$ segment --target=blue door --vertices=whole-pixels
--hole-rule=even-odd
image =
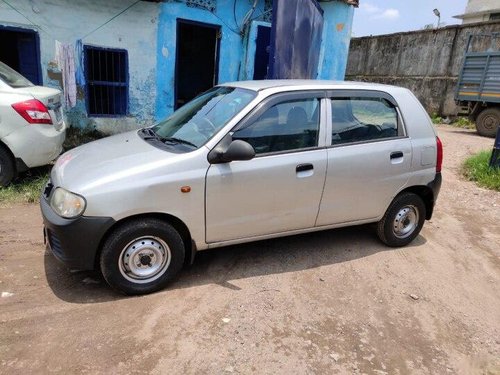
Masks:
[[[36,31],[27,29],[0,25],[0,60],[12,68],[20,73],[36,85],[42,85],[42,80],[40,60],[39,37]]]
[[[36,33],[25,33],[18,33],[18,40],[17,47],[18,45],[19,67],[19,73],[20,73],[29,80],[36,85],[41,85],[41,78],[39,72],[39,68],[40,64],[38,60]]]

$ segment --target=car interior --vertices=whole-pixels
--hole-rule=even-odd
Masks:
[[[250,126],[240,129],[234,133],[233,139],[241,139],[251,144],[254,148],[257,154],[262,153],[267,153],[306,148],[315,147],[317,142],[319,123],[319,101],[315,99],[314,102],[315,106],[314,111],[309,110],[311,117],[309,118],[307,113],[311,103],[307,101],[301,102],[286,103],[274,106],[270,108],[254,122]]]
[[[370,119],[370,106],[364,109],[358,108],[355,112],[350,98],[336,98],[332,100],[332,145],[364,141],[384,138],[388,138],[397,136],[397,116],[396,112],[393,108],[388,107],[389,118],[390,122],[381,122],[385,119],[380,117]],[[364,113],[363,119],[371,121],[365,123],[355,116],[353,112]],[[379,101],[365,100],[369,104],[387,105]]]

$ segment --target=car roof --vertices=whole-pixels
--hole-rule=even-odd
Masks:
[[[260,91],[270,89],[280,89],[280,91],[306,89],[308,90],[319,89],[373,89],[377,90],[384,89],[397,88],[394,86],[365,82],[345,81],[311,80],[298,80],[293,79],[289,80],[266,80],[244,81],[230,82],[219,85],[224,86],[236,87],[256,91]]]

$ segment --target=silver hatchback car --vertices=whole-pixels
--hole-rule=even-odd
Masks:
[[[198,251],[233,244],[365,223],[376,223],[379,238],[388,246],[405,246],[418,235],[426,219],[430,219],[441,185],[442,145],[425,110],[410,91],[398,87],[350,82],[275,80],[230,83],[216,87],[196,98],[155,126],[102,139],[69,151],[57,160],[41,199],[47,243],[54,255],[72,268],[83,270],[98,268],[112,287],[127,294],[144,294],[163,288]]]

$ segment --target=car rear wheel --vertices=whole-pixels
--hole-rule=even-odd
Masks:
[[[491,137],[495,137],[498,129],[500,125],[500,109],[496,108],[487,108],[480,113],[477,118],[476,123],[476,128],[479,134],[483,136]]]
[[[184,244],[181,236],[169,223],[153,218],[148,218],[131,221],[119,227],[109,235],[103,246],[100,258],[100,265],[103,276],[111,287],[128,295],[147,294],[164,288],[178,273],[183,266],[185,254]]]
[[[403,193],[395,198],[387,210],[384,216],[379,222],[377,226],[377,233],[381,241],[387,245],[393,247],[399,247],[407,245],[417,237],[421,230],[425,221],[426,211],[425,205],[421,198],[417,195],[412,193]]]
[[[8,186],[13,179],[15,175],[15,163],[10,153],[0,144],[0,187]]]

